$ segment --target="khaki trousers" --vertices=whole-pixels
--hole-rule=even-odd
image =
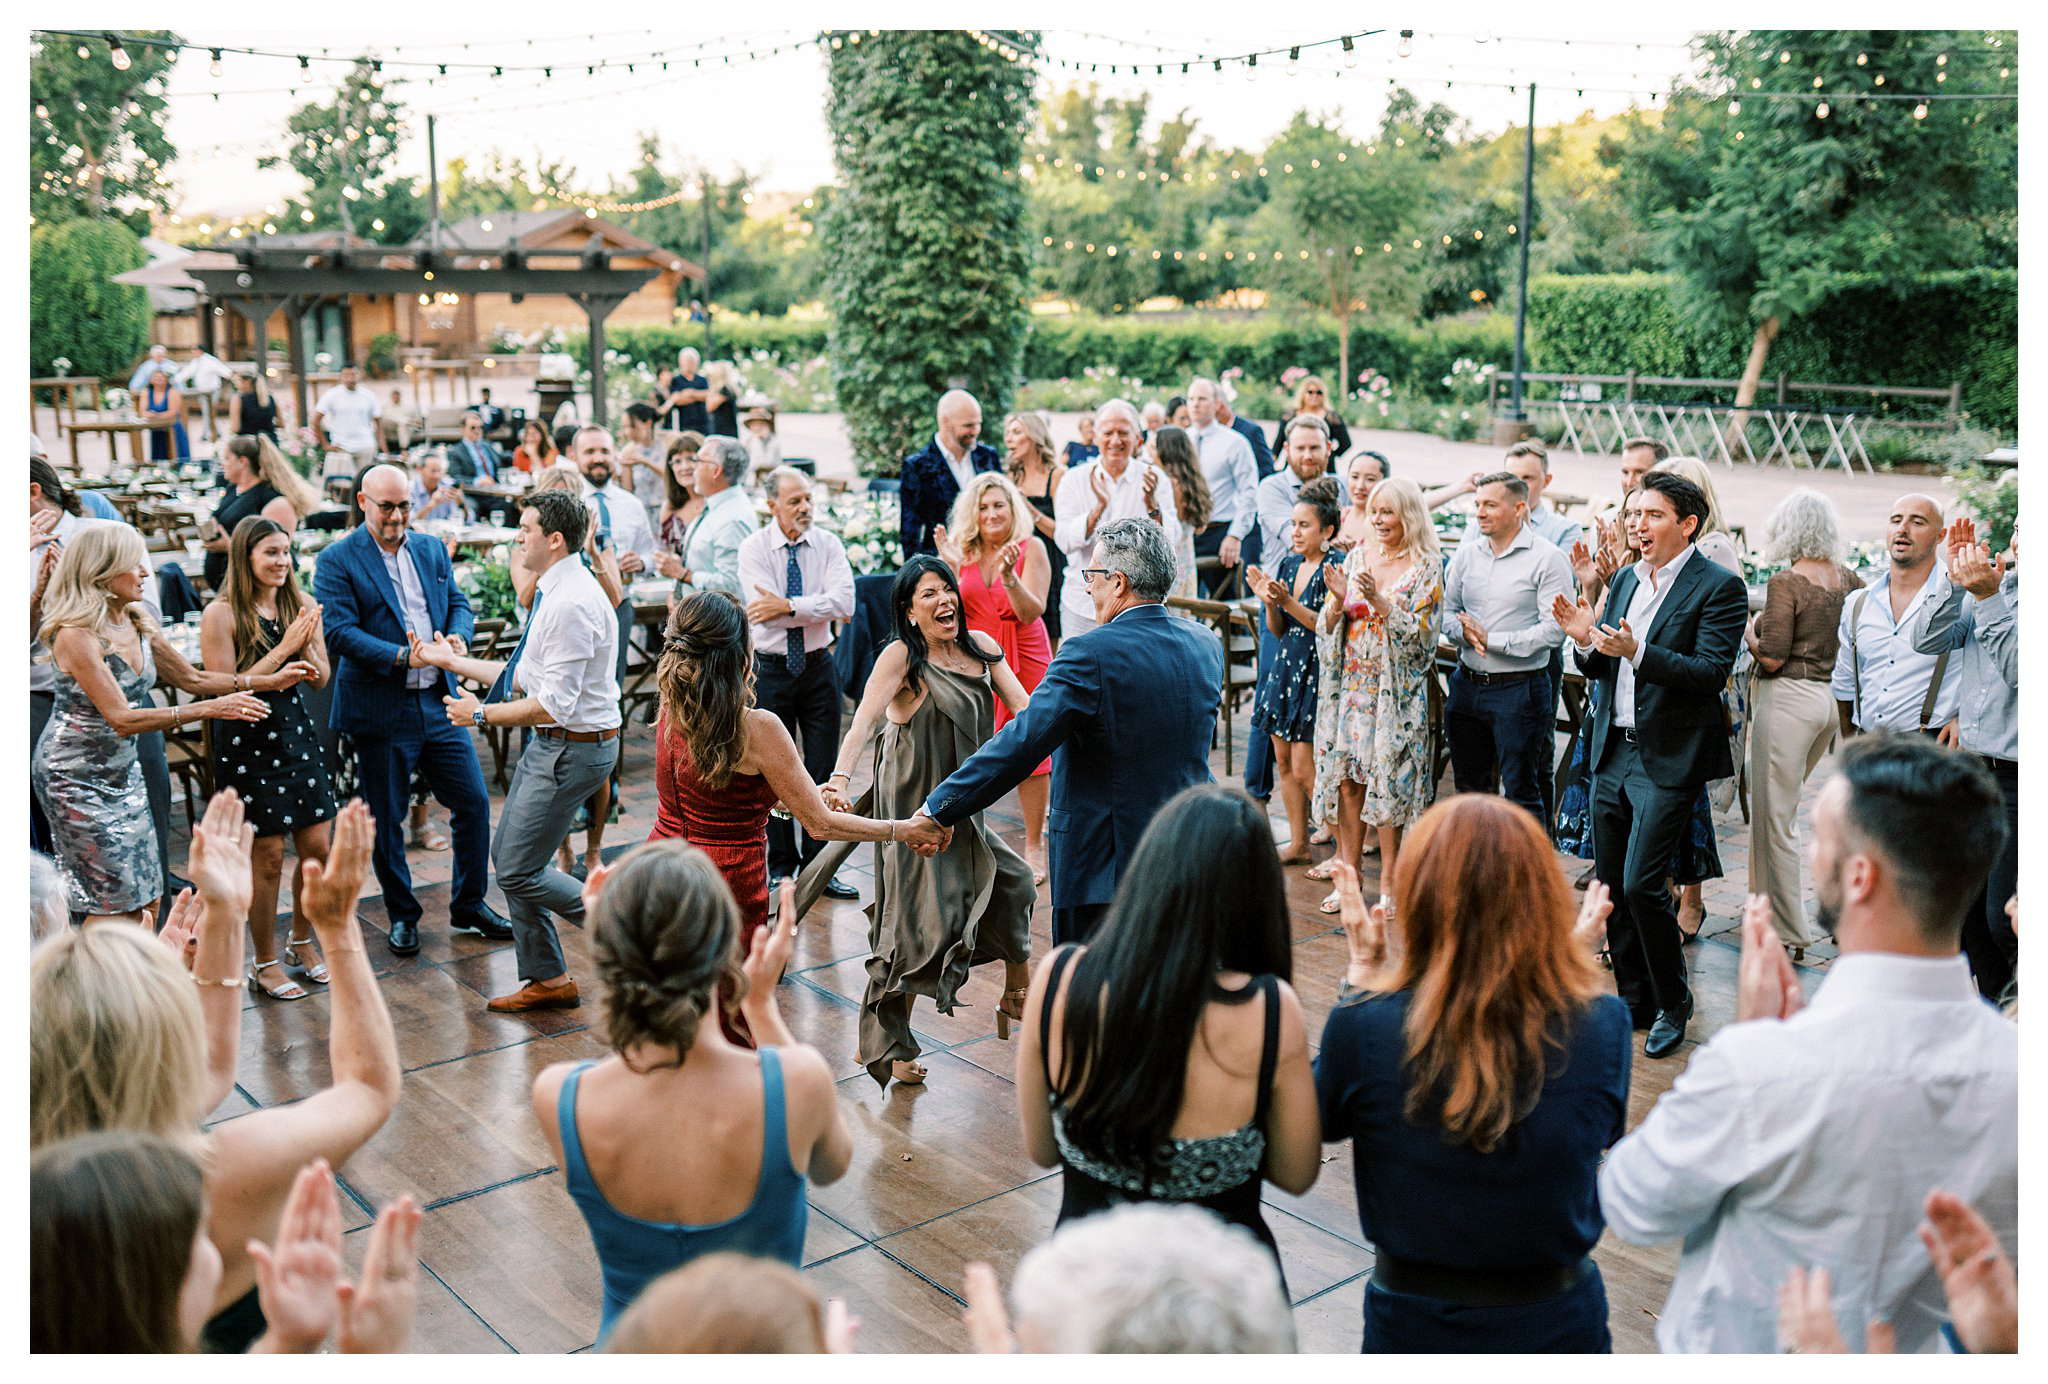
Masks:
[[[1786,946],[1803,946],[1810,941],[1806,928],[1796,815],[1802,786],[1817,764],[1832,749],[1838,730],[1837,708],[1829,682],[1765,677],[1756,680],[1748,742],[1752,830],[1748,891],[1770,897],[1775,928]]]

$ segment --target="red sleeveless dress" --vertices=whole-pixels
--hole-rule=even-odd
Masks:
[[[766,822],[779,797],[762,776],[736,773],[722,790],[710,789],[698,774],[682,737],[671,733],[664,717],[656,726],[658,815],[649,840],[680,838],[704,851],[718,868],[738,903],[743,923],[738,943],[740,956],[745,957],[755,932],[768,923],[767,852]],[[728,1036],[751,1047],[752,1043],[738,1014],[721,1015]]]
[[[992,585],[983,580],[979,562],[966,562],[958,575],[966,627],[993,636],[1001,646],[1006,659],[1027,693],[1037,688],[1052,660],[1052,650],[1043,618],[1035,618],[1027,625],[1019,621],[1001,580]],[[1013,717],[999,697],[995,702],[994,730],[999,731]],[[1033,770],[1033,776],[1050,773],[1051,762],[1049,758]],[[1020,553],[1017,570],[1022,571],[1023,558]]]

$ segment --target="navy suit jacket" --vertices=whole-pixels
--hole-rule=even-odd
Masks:
[[[1221,688],[1221,650],[1208,627],[1170,615],[1161,604],[1143,604],[1126,609],[1107,624],[1064,641],[1024,711],[927,796],[925,811],[941,825],[951,826],[987,807],[1052,755],[1051,794],[1046,832],[1053,907],[1108,903],[1146,827],[1164,802],[1189,786],[1210,782],[1209,753]]]
[[[359,527],[321,551],[316,564],[315,597],[322,607],[326,642],[336,662],[330,721],[334,729],[352,734],[389,736],[408,700],[407,671],[398,661],[409,640],[398,593],[368,528]],[[474,632],[473,611],[454,579],[444,544],[425,535],[407,534],[406,555],[415,565],[435,631],[470,642]],[[456,684],[452,674],[441,673],[441,695],[456,695]]]
[[[1721,695],[1736,661],[1748,615],[1747,590],[1741,578],[1696,551],[1685,563],[1647,631],[1634,632],[1643,652],[1635,673],[1635,714],[1638,750],[1647,776],[1661,788],[1684,789],[1734,774]],[[1591,763],[1597,771],[1616,736],[1611,736],[1618,660],[1604,653],[1580,653],[1580,665],[1589,683],[1605,683],[1592,725]],[[1637,588],[1637,568],[1633,565],[1616,574],[1601,623],[1617,627]]]
[[[900,478],[900,502],[903,558],[921,554],[936,554],[931,529],[945,522],[961,489],[935,438],[925,448],[903,459]],[[994,472],[1001,468],[1000,453],[986,444],[976,443],[970,458],[974,473]]]
[[[467,441],[459,440],[446,446],[445,451],[449,478],[458,485],[466,485],[482,477],[487,480],[495,480],[507,464],[502,454],[487,440],[479,440],[477,447],[486,459],[489,469],[487,474],[471,454]]]

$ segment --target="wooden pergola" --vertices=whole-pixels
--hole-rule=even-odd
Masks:
[[[282,310],[290,326],[287,339],[299,418],[309,417],[301,319],[306,310],[326,299],[358,294],[508,293],[516,301],[528,294],[556,294],[574,300],[586,312],[592,377],[592,413],[595,423],[606,422],[604,322],[619,304],[660,272],[650,267],[613,267],[611,253],[597,244],[580,251],[529,251],[519,247],[450,249],[423,243],[376,247],[337,233],[324,243],[267,244],[263,236],[218,242],[212,248],[232,257],[232,262],[185,269],[213,303],[232,309],[251,324],[255,368],[265,369],[268,346],[264,326],[272,314]]]

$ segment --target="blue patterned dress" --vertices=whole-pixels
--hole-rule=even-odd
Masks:
[[[1252,729],[1292,743],[1313,743],[1318,700],[1319,673],[1315,629],[1300,624],[1291,614],[1282,613],[1285,632],[1272,637],[1277,650],[1255,694]],[[1327,554],[1298,600],[1318,616],[1325,599],[1330,569],[1341,565],[1341,559]],[[1292,592],[1304,558],[1291,552],[1279,562],[1275,575]]]
[[[163,882],[157,841],[135,739],[117,732],[77,682],[59,666],[55,666],[54,708],[32,758],[33,787],[49,823],[56,855],[71,879],[73,911],[91,914],[117,914],[137,910],[162,898]],[[134,706],[156,683],[156,671],[147,635],[139,640],[142,663],[138,670],[110,653],[105,661],[126,702]]]

